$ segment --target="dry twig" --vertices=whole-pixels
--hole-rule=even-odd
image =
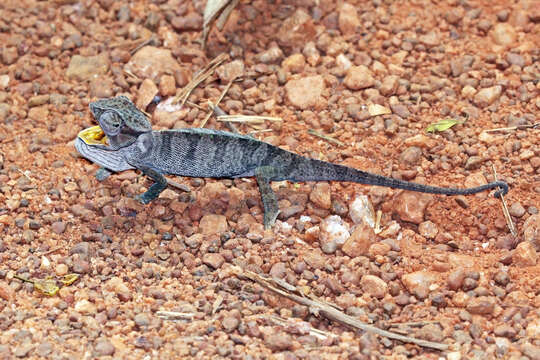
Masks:
[[[190,192],[191,190],[188,186],[177,182],[173,180],[166,178],[168,185],[175,188],[185,192]]]
[[[186,85],[174,99],[172,102],[173,104],[179,102],[183,105],[193,90],[201,83],[209,77],[210,77],[214,70],[226,60],[228,59],[228,55],[222,53],[211,61],[207,66],[194,76],[190,82]]]
[[[538,123],[523,125],[519,125],[510,127],[500,128],[496,128],[482,131],[488,133],[492,132],[507,131],[511,131],[522,130],[532,128],[540,128],[540,122]]]
[[[226,86],[224,90],[223,90],[215,104],[214,104],[210,101],[208,101],[208,104],[211,110],[208,112],[205,118],[202,122],[200,126],[200,128],[204,128],[211,115],[215,113],[215,112],[214,108],[219,105],[219,104],[222,100],[232,85],[236,78],[233,78]]]
[[[245,277],[276,293],[300,304],[307,306],[314,315],[321,315],[331,320],[333,320],[353,328],[369,332],[392,339],[408,343],[413,343],[425,347],[441,350],[446,350],[450,347],[446,344],[433,342],[402,335],[384,330],[378,328],[364,323],[346,314],[327,303],[304,297],[287,289],[285,289],[273,279],[267,278],[250,271],[243,271],[239,268],[236,268],[236,275]],[[287,288],[292,287],[292,285],[288,285]]]
[[[513,236],[517,236],[517,231],[514,224],[510,214],[505,200],[503,195],[501,193],[500,196],[502,207],[503,213],[505,217],[507,224],[508,227],[510,231]],[[494,175],[494,180],[497,181],[497,173],[495,168],[493,164],[492,163],[492,168]]]
[[[247,123],[256,124],[260,124],[266,121],[274,121],[278,122],[283,120],[277,117],[262,116],[248,115],[243,115],[237,114],[239,115],[220,115],[216,117],[218,121],[226,122]]]
[[[165,320],[192,320],[195,314],[191,313],[187,313],[168,311],[157,311],[155,315]]]
[[[344,146],[346,145],[342,142],[329,136],[322,134],[312,129],[308,129],[308,133],[311,135],[318,137],[327,141],[333,144],[340,146]]]

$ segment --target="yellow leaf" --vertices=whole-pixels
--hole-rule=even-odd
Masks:
[[[371,116],[385,115],[393,113],[391,111],[391,110],[381,105],[377,104],[370,104],[368,107],[368,111]]]
[[[68,274],[64,276],[60,281],[66,286],[73,284],[77,279],[78,281],[79,275],[77,274]]]
[[[38,280],[34,281],[34,288],[45,295],[52,296],[56,295],[60,288],[56,285],[56,281],[53,279],[46,279],[44,280]]]
[[[448,119],[450,118],[442,120],[441,120],[435,123],[430,124],[426,129],[426,132],[441,132],[451,128],[453,126],[462,122],[459,121],[454,119]]]

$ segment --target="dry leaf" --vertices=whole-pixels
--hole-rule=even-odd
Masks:
[[[368,111],[371,116],[385,115],[390,114],[392,113],[390,109],[378,104],[370,104],[368,107]]]

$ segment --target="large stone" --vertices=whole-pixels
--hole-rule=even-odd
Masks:
[[[502,92],[502,88],[499,84],[488,88],[484,88],[477,92],[474,98],[474,102],[477,106],[482,107],[486,107],[490,105],[494,102],[501,96]]]
[[[414,294],[418,298],[422,299],[426,298],[429,292],[429,288],[431,284],[437,281],[437,274],[433,272],[427,271],[419,271],[403,275],[402,280],[403,283],[410,293]]]
[[[523,230],[523,239],[528,242],[529,242],[534,246],[537,251],[540,251],[540,214],[536,214],[530,216],[524,223],[522,228]]]
[[[358,90],[371,87],[375,84],[375,80],[372,75],[371,71],[364,65],[358,66],[352,66],[348,71],[343,83],[348,89],[354,90]]]
[[[345,242],[342,247],[342,251],[346,254],[351,257],[363,256],[367,255],[370,247],[375,241],[376,237],[372,227],[365,223],[361,223],[356,227],[351,235]]]
[[[285,87],[288,100],[294,106],[303,110],[311,108],[319,108],[325,103],[323,100],[322,94],[325,89],[324,78],[319,75],[288,81]]]
[[[158,82],[160,77],[164,74],[173,74],[181,69],[176,60],[172,56],[170,50],[157,48],[152,46],[145,46],[135,53],[128,63],[125,65],[124,69],[131,72],[139,77],[143,79],[150,78],[156,83]]]
[[[513,26],[508,23],[497,23],[493,28],[491,35],[495,43],[499,45],[506,46],[512,45],[517,39],[517,35],[516,31]]]
[[[226,217],[222,215],[213,214],[204,215],[201,219],[199,227],[202,234],[218,234],[226,232],[228,228]]]
[[[427,206],[433,199],[432,195],[409,192],[402,192],[396,199],[394,203],[395,205],[395,210],[401,220],[419,224],[424,221],[424,214]]]
[[[341,30],[342,34],[347,35],[353,34],[357,32],[357,28],[360,26],[360,22],[357,11],[356,7],[348,3],[344,3],[341,8],[339,12],[338,22],[340,30]]]
[[[94,77],[105,74],[107,73],[110,63],[108,55],[104,53],[94,56],[85,57],[80,55],[75,55],[72,57],[67,69],[66,74],[67,78],[68,78],[80,81],[88,80]]]
[[[376,298],[381,299],[387,294],[388,290],[388,286],[385,281],[378,277],[373,275],[364,275],[361,280],[360,283],[362,287],[363,291]]]
[[[525,241],[518,244],[512,255],[512,260],[514,264],[523,267],[536,265],[537,260],[538,256],[532,243],[527,241]]]

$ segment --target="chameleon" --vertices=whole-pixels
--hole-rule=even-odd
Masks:
[[[508,184],[503,181],[497,181],[471,188],[448,188],[426,185],[392,178],[320,160],[305,157],[248,136],[217,130],[194,128],[154,131],[150,130],[135,135],[135,141],[129,141],[122,147],[108,146],[92,140],[96,132],[95,127],[81,131],[75,142],[75,147],[83,157],[111,171],[116,172],[132,169],[139,169],[154,181],[147,191],[135,197],[143,204],[147,204],[156,198],[167,186],[166,174],[170,174],[193,177],[228,178],[255,177],[260,191],[264,211],[263,220],[265,228],[270,228],[275,222],[279,213],[277,197],[270,185],[271,181],[288,180],[294,182],[319,181],[332,181],[353,182],[368,185],[382,186],[418,192],[448,195],[468,195],[496,188],[495,196],[500,197],[508,192]],[[109,128],[101,128],[108,138]]]

